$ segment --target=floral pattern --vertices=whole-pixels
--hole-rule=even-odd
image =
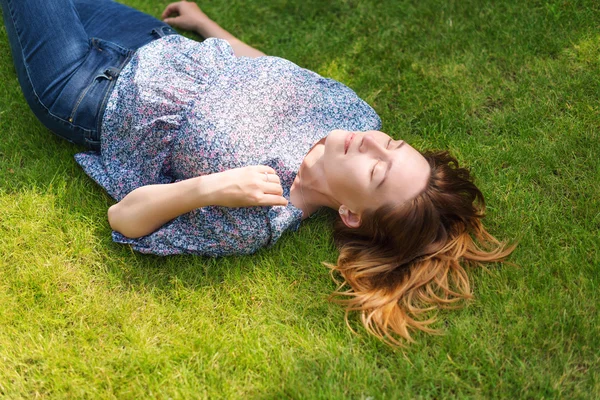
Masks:
[[[227,40],[213,39],[197,42],[178,35],[170,35],[154,41],[139,49],[121,72],[108,101],[103,118],[101,137],[101,151],[76,154],[76,159],[83,169],[115,199],[120,200],[131,191],[143,185],[167,183],[244,166],[264,164],[274,168],[280,177],[285,197],[289,199],[290,189],[302,161],[314,143],[326,136],[333,128],[359,131],[380,128],[381,122],[374,110],[347,87],[278,57],[237,58]],[[138,252],[162,255],[187,253],[212,256],[253,253],[260,248],[274,244],[285,230],[298,228],[303,213],[291,204],[287,206],[237,208],[205,207],[178,217],[147,236],[133,240],[113,231],[113,241],[129,244]]]

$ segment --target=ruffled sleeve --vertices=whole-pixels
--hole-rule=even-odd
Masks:
[[[113,232],[113,240],[118,243],[129,244],[133,249],[142,253],[149,253],[158,255],[191,254],[209,256],[223,256],[235,254],[252,254],[262,247],[267,246],[271,240],[271,231],[267,216],[268,208],[264,207],[238,208],[234,209],[221,207],[205,207],[183,215],[169,222],[151,234],[137,239],[128,238],[117,232]]]

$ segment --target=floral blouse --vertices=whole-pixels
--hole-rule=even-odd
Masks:
[[[213,38],[199,43],[179,35],[170,35],[154,41],[139,49],[121,72],[108,101],[103,118],[101,137],[101,151],[80,153],[74,156],[82,168],[116,200],[120,200],[131,191],[143,185],[168,183],[249,165],[269,165],[280,177],[285,196],[289,201],[290,188],[305,155],[316,142],[335,129],[361,131],[380,128],[381,122],[374,110],[350,89],[339,82],[324,78],[285,59],[267,56],[256,58],[236,57],[227,41]],[[138,252],[162,255],[187,253],[212,256],[253,253],[262,247],[274,244],[286,229],[297,230],[303,213],[291,204],[286,206],[231,208],[213,206],[201,208],[180,216],[149,235],[133,240],[113,231],[113,241],[130,245]]]

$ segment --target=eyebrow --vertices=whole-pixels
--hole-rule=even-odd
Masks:
[[[383,185],[387,178],[389,174],[389,170],[390,171],[393,164],[393,160],[390,160],[390,161],[386,170],[384,177],[376,187],[376,189],[378,189]],[[405,144],[405,143],[402,139],[400,142],[392,151],[397,150]]]

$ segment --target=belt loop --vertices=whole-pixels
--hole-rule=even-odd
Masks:
[[[100,151],[101,147],[101,142],[98,140],[91,139],[90,137],[86,137],[85,140],[86,145],[92,150],[96,151]]]
[[[157,29],[153,29],[151,33],[157,37],[157,38],[161,38],[163,36],[161,32]]]
[[[116,68],[112,67],[110,67],[104,71],[105,76],[110,80],[116,79],[119,75],[120,74],[120,70]]]
[[[157,28],[153,29],[151,33],[159,38],[161,38],[165,36],[170,35],[176,32],[174,29],[169,26],[164,26]]]

